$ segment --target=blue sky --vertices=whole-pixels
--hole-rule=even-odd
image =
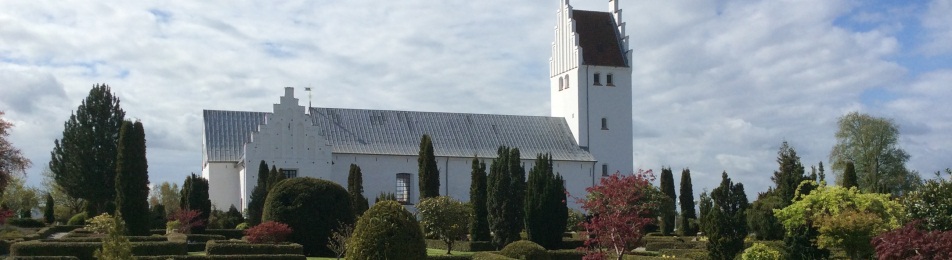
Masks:
[[[142,120],[147,131],[151,182],[182,181],[188,173],[201,171],[201,109],[268,111],[287,86],[295,87],[302,97],[304,87],[313,86],[315,106],[379,109],[536,115],[549,114],[548,62],[558,1],[336,1],[207,1],[161,2],[97,1],[93,3],[5,0],[0,11],[0,108],[16,126],[9,137],[35,164],[28,172],[30,184],[38,186],[55,139],[60,137],[63,123],[95,83],[108,83],[118,95],[128,116]],[[931,172],[951,167],[952,104],[952,0],[896,1],[786,0],[688,1],[621,1],[633,52],[634,142],[636,168],[659,170],[663,166],[692,169],[697,193],[716,184],[723,170],[745,185],[751,198],[769,187],[777,150],[783,140],[791,143],[807,166],[827,161],[838,117],[854,110],[892,119],[902,127],[901,145],[912,157],[907,166],[931,178]],[[571,4],[578,9],[607,11],[606,2],[575,0]]]

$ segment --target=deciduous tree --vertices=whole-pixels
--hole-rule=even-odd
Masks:
[[[946,179],[940,175],[940,172],[936,172],[936,177],[925,182],[923,186],[903,198],[904,203],[907,207],[910,219],[921,219],[923,228],[927,230],[940,231],[948,231],[952,230],[952,181]],[[947,174],[952,175],[952,169],[945,169]]]
[[[420,148],[418,159],[418,163],[419,171],[418,171],[420,195],[420,199],[439,196],[439,189],[440,185],[439,176],[439,171],[435,160],[435,156],[432,142],[429,135],[423,135],[421,139]]]
[[[38,207],[39,203],[39,191],[35,188],[26,185],[24,178],[18,175],[15,175],[9,180],[7,188],[2,192],[2,204],[6,205],[8,209],[15,213],[15,216],[22,218],[32,218],[31,213],[33,209]]]
[[[117,196],[116,201],[117,208],[120,213],[117,217],[122,216],[123,222],[129,225],[127,229],[129,235],[142,236],[149,235],[150,222],[148,199],[149,186],[148,167],[146,156],[146,143],[144,130],[141,122],[135,122],[125,121],[121,129],[118,148],[118,156],[116,162],[116,178],[115,183]]]
[[[462,240],[465,236],[469,226],[469,222],[472,213],[469,207],[458,201],[446,196],[440,196],[436,197],[423,199],[419,204],[417,208],[420,215],[420,224],[430,237],[435,237],[445,243],[447,248],[447,254],[451,254],[452,247],[455,241]]]
[[[118,135],[126,112],[121,109],[119,99],[112,94],[110,88],[105,85],[94,85],[87,97],[65,123],[62,138],[55,141],[49,166],[56,182],[69,196],[86,200],[87,204],[87,215],[95,216],[108,211],[109,204],[113,203],[115,196],[115,181]]]
[[[589,238],[585,242],[586,254],[590,256],[610,253],[617,259],[622,259],[624,255],[635,249],[644,235],[644,226],[652,222],[654,218],[646,217],[651,209],[657,208],[654,200],[649,199],[645,192],[650,188],[654,177],[651,171],[643,171],[639,170],[637,174],[625,175],[617,173],[606,177],[602,177],[599,184],[585,189],[588,193],[587,197],[578,201],[591,216],[590,220],[582,224]]]
[[[906,169],[905,163],[910,157],[899,145],[899,126],[890,119],[875,117],[857,112],[853,112],[839,118],[838,124],[839,128],[835,135],[837,141],[830,154],[830,160],[833,164],[832,168],[836,172],[842,174],[848,162],[853,162],[855,165],[859,189],[864,192],[889,193],[898,196],[914,189],[922,181],[917,172]]]
[[[13,144],[6,139],[9,134],[9,131],[14,125],[3,118],[4,111],[0,111],[0,192],[2,192],[11,179],[16,174],[24,174],[26,169],[31,164],[30,160],[24,157],[19,149],[13,146]]]

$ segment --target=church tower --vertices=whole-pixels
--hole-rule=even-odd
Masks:
[[[633,172],[632,87],[631,51],[628,46],[628,39],[617,0],[609,0],[609,12],[574,10],[568,0],[560,0],[550,65],[551,116],[564,117],[579,145],[590,152],[598,161],[594,171],[595,176],[611,174],[617,171],[625,174]]]

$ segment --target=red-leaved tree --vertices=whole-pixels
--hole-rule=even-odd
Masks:
[[[644,226],[652,222],[653,218],[649,217],[650,210],[657,207],[650,198],[649,189],[653,188],[650,183],[654,178],[652,170],[644,171],[640,170],[636,173],[631,175],[623,175],[617,172],[611,176],[603,177],[598,185],[585,189],[588,193],[587,198],[577,200],[591,217],[588,221],[581,224],[588,238],[585,242],[585,247],[579,249],[586,252],[584,260],[604,259],[610,255],[621,260],[624,254],[636,248],[644,235]]]
[[[293,231],[288,225],[279,222],[271,221],[267,221],[244,231],[247,241],[251,243],[281,243],[286,241],[288,237]]]
[[[918,260],[923,259],[952,259],[952,231],[929,231],[921,229],[923,222],[920,220],[916,220],[898,229],[884,233],[872,239],[872,244],[875,248],[877,259],[885,259],[889,260],[908,259]]]
[[[178,232],[184,234],[189,234],[194,227],[200,227],[205,225],[205,223],[200,217],[202,212],[198,210],[176,210],[173,214],[169,220],[179,221]]]
[[[11,217],[13,216],[13,211],[9,210],[0,210],[0,224],[6,224],[6,220]]]

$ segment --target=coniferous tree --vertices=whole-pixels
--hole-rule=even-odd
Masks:
[[[473,209],[470,231],[471,237],[471,241],[489,241],[490,237],[488,220],[487,199],[487,180],[486,165],[478,160],[478,158],[474,157],[472,163],[470,198],[470,202]]]
[[[739,183],[734,184],[725,171],[722,175],[722,181],[720,185],[712,191],[711,196],[713,206],[706,217],[711,218],[708,229],[711,231],[708,235],[709,241],[707,246],[710,258],[717,260],[733,260],[744,248],[744,239],[747,235],[747,223],[745,212],[748,206],[748,201],[744,189],[743,184]]]
[[[193,173],[187,177],[183,186],[181,200],[180,204],[183,210],[196,210],[200,212],[198,219],[202,223],[208,223],[208,220],[211,213],[211,203],[209,199],[209,185],[207,180]],[[197,227],[193,227],[192,232],[196,234],[203,234],[206,226],[199,226]]]
[[[778,171],[775,171],[771,179],[773,180],[776,186],[775,190],[782,202],[783,207],[791,204],[798,187],[802,181],[809,179],[804,173],[804,168],[800,161],[800,159],[793,147],[792,147],[784,140],[778,152],[777,162],[779,166]]]
[[[851,162],[847,162],[845,168],[841,185],[846,188],[857,187],[858,189],[858,182],[854,164]]]
[[[525,207],[526,185],[526,177],[525,170],[521,163],[521,155],[518,148],[512,147],[509,152],[508,169],[511,183],[510,188],[510,196],[511,200],[507,203],[508,213],[507,217],[511,219],[510,228],[516,235],[516,240],[519,240],[519,234],[525,229]]]
[[[115,180],[116,194],[116,205],[124,222],[129,225],[127,229],[129,235],[140,236],[149,236],[150,221],[148,200],[149,190],[148,169],[146,155],[146,142],[142,122],[135,122],[125,121],[120,132]]]
[[[526,186],[525,225],[528,239],[550,250],[558,249],[562,243],[562,234],[564,233],[568,216],[568,209],[565,202],[566,198],[563,177],[554,173],[550,154],[543,155],[539,154],[534,166],[530,171]]]
[[[273,164],[272,167],[269,173],[268,183],[268,187],[269,193],[273,187],[286,178],[282,170],[277,169]]]
[[[519,232],[522,230],[514,230],[512,222],[516,220],[512,205],[514,201],[512,189],[513,181],[510,172],[509,174],[510,148],[502,146],[497,151],[497,158],[491,163],[490,170],[488,177],[487,202],[489,229],[493,233],[492,242],[499,249],[508,244],[519,239]]]
[[[800,161],[800,159],[795,150],[788,142],[784,141],[778,151],[777,156],[778,170],[774,171],[773,175],[771,179],[776,185],[767,192],[758,194],[758,199],[753,202],[747,213],[748,227],[752,233],[756,234],[758,239],[767,240],[778,240],[782,238],[784,234],[782,223],[775,217],[773,211],[784,208],[792,203],[802,182],[806,180],[812,180],[816,178],[815,168],[810,176],[804,173],[805,168]]]
[[[711,233],[710,226],[711,218],[708,216],[713,206],[713,202],[708,194],[706,190],[700,194],[699,199],[699,228],[704,235]]]
[[[362,174],[361,170],[359,166],[355,164],[351,164],[348,176],[348,192],[351,197],[351,203],[356,217],[357,216],[361,216],[369,207],[367,198],[363,194],[363,187]]]
[[[689,169],[684,169],[681,176],[679,201],[680,205],[680,225],[679,232],[681,236],[694,236],[697,232],[697,227],[691,223],[697,221],[697,217],[695,209],[695,204],[693,194],[693,188]]]
[[[44,212],[44,219],[47,224],[51,225],[53,224],[55,220],[55,216],[54,211],[55,203],[53,197],[51,193],[47,193],[46,200],[46,202]]]
[[[661,231],[662,235],[669,235],[673,233],[675,225],[676,213],[676,199],[677,199],[673,182],[673,173],[671,169],[662,167],[660,178],[660,189],[667,199],[662,202],[666,205],[662,205],[661,220]]]
[[[435,159],[434,151],[431,139],[429,135],[422,135],[418,160],[418,165],[419,169],[418,173],[420,194],[420,199],[421,199],[439,196],[439,171]]]
[[[113,204],[116,190],[114,185],[116,169],[117,147],[120,128],[124,120],[125,112],[119,106],[120,100],[112,94],[110,88],[105,85],[94,85],[87,97],[65,123],[62,138],[55,141],[49,164],[55,183],[65,191],[70,197],[84,199],[87,204],[86,208],[88,216],[95,216],[108,211],[109,205]]]
[[[269,173],[269,168],[266,162],[262,160],[259,165],[257,183],[253,191],[249,202],[247,206],[248,217],[247,220],[250,226],[254,226],[260,224],[263,211],[264,203],[267,197],[269,184],[268,185]]]
[[[819,176],[818,182],[825,182],[825,172],[824,167],[822,161],[818,163],[819,173],[818,178]]]

